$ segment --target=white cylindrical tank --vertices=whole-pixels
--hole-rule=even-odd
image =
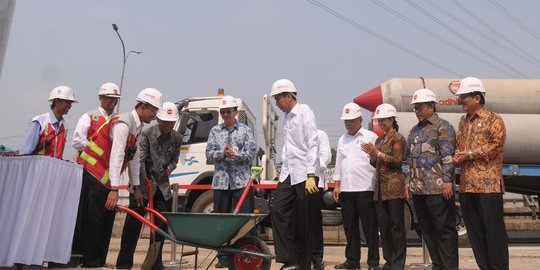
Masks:
[[[410,104],[413,93],[420,88],[427,88],[431,90],[436,94],[439,101],[437,108],[437,112],[445,112],[462,113],[462,109],[458,102],[457,96],[453,95],[453,89],[458,85],[454,82],[459,82],[460,78],[447,79],[395,78],[381,84],[369,91],[355,98],[354,102],[367,110],[374,111],[377,106],[383,103],[389,103],[396,107],[397,111],[406,112],[412,112],[412,107]],[[540,114],[540,80],[522,79],[486,79],[480,78],[484,84],[486,91],[486,108],[497,113],[510,114]]]
[[[540,139],[537,138],[540,133],[540,114],[500,114],[505,123],[506,133],[506,141],[504,149],[504,164],[521,164],[540,165]],[[418,123],[416,116],[413,112],[399,112],[397,120],[399,127],[399,132],[407,138],[412,127]],[[447,120],[453,125],[457,133],[458,125],[463,113],[438,113],[439,117]],[[374,130],[381,134],[376,121],[373,122]]]

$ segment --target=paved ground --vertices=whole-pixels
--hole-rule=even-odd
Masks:
[[[540,269],[540,245],[532,246],[510,246],[510,269],[531,270],[535,270]],[[334,269],[333,266],[344,261],[344,251],[345,247],[342,245],[335,245],[331,246],[326,246],[324,258],[326,269]],[[416,266],[423,262],[422,247],[409,247],[407,251],[407,269],[430,269],[430,267],[426,267]],[[471,248],[460,248],[459,252],[460,256],[460,269],[478,269],[473,256]],[[136,268],[140,268],[145,256],[148,245],[148,239],[141,239],[136,252]],[[199,259],[199,268],[205,269],[216,254],[217,253],[206,250],[200,250]],[[119,249],[119,239],[116,238],[112,240],[109,255],[106,261],[113,266]],[[180,267],[183,269],[193,269],[194,257],[192,256],[184,258],[187,262]],[[164,246],[164,262],[170,261],[170,245]],[[363,261],[366,261],[367,248],[362,248],[361,252]],[[279,269],[281,264],[273,262],[271,269]],[[167,269],[179,269],[178,265],[174,266],[167,266]],[[194,249],[190,247],[185,247],[185,251]],[[364,262],[361,267],[368,267]],[[274,247],[270,245],[272,252]]]

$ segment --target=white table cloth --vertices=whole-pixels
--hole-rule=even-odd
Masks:
[[[0,157],[0,266],[11,266],[17,263],[28,265],[35,264],[41,264],[46,261],[50,262],[67,263],[70,258],[73,235],[76,219],[82,181],[82,166],[77,164],[42,156],[22,156],[18,157]]]

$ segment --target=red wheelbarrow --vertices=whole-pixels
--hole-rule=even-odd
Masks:
[[[159,218],[165,221],[172,232],[172,234],[167,233],[134,211],[124,206],[117,206],[118,209],[132,215],[161,235],[165,238],[175,243],[200,248],[210,249],[229,253],[229,269],[270,269],[271,262],[275,257],[271,252],[266,243],[257,237],[247,235],[267,214],[251,214],[237,213],[247,192],[244,193],[236,208],[234,213],[173,213],[165,212],[161,214],[155,211],[147,209]],[[248,186],[250,187],[255,177],[263,171],[259,167],[253,167],[251,177]],[[195,262],[195,269],[198,267]]]

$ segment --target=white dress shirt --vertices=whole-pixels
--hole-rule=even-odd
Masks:
[[[374,177],[375,168],[369,163],[369,155],[361,149],[361,143],[371,143],[375,144],[377,138],[376,134],[364,128],[360,128],[358,132],[354,135],[346,133],[340,137],[338,144],[335,169],[333,177],[335,181],[340,181],[340,192],[374,191],[375,184],[373,175]]]
[[[330,147],[328,135],[322,130],[318,129],[319,143],[319,150],[320,172],[320,178],[318,186],[321,188],[327,189],[327,183],[328,179],[326,179],[325,174],[327,167],[330,163],[332,158],[331,149]]]
[[[117,122],[111,127],[112,139],[112,143],[111,154],[109,162],[109,175],[112,188],[113,187],[118,187],[120,181],[121,171],[125,156],[125,150],[129,134],[129,128],[127,124],[123,122]],[[135,186],[139,185],[140,153],[139,147],[137,147],[134,157],[129,163],[128,166],[131,184]],[[142,131],[143,126],[135,110],[131,112],[135,120],[138,134]]]
[[[79,119],[75,128],[72,142],[72,146],[76,149],[82,151],[88,142],[87,137],[88,133],[91,123],[90,115],[88,113],[84,113]],[[102,107],[98,107],[99,111],[103,117],[107,120],[115,114],[109,115]]]
[[[284,143],[282,153],[283,164],[281,170],[279,181],[282,182],[290,175],[291,186],[305,181],[309,172],[319,176],[319,143],[315,117],[312,110],[307,105],[297,103],[290,112],[285,114],[284,137]]]

